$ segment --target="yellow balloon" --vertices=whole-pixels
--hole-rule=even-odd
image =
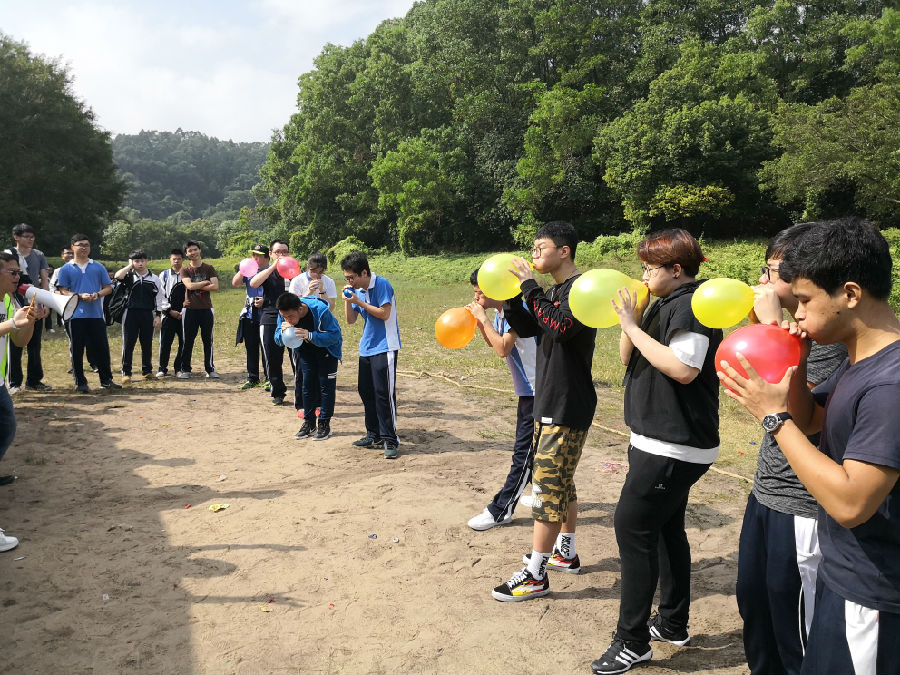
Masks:
[[[633,293],[637,294],[638,303],[643,302],[649,295],[649,288],[641,280],[629,278],[627,288]]]
[[[582,274],[572,285],[569,295],[569,305],[575,318],[588,327],[601,328],[611,327],[619,321],[618,316],[609,301],[615,299],[619,304],[618,291],[623,288],[628,288],[633,280],[617,270],[605,269],[593,269]]]
[[[479,287],[486,296],[495,300],[507,300],[519,294],[520,290],[520,280],[508,270],[513,267],[512,261],[515,255],[502,253],[488,258],[479,269],[477,278]]]
[[[704,282],[694,292],[691,304],[693,312],[698,321],[709,328],[725,328],[730,327],[738,323],[747,316],[754,303],[754,292],[746,283],[737,280],[725,278],[716,278]]]

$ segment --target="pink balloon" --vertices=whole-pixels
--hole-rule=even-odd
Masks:
[[[239,264],[239,270],[244,277],[253,277],[258,271],[259,267],[257,262],[251,258],[244,258]]]
[[[276,268],[280,276],[286,279],[292,279],[300,274],[300,265],[298,261],[291,257],[282,257],[277,260],[276,264]]]

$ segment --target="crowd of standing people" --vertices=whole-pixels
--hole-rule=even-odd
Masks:
[[[740,354],[737,363],[715,362],[723,331],[702,325],[691,308],[704,255],[696,239],[680,228],[649,234],[638,247],[646,296],[623,288],[612,302],[620,324],[619,356],[624,367],[624,416],[630,431],[627,474],[613,519],[621,567],[619,614],[611,643],[591,667],[595,674],[620,673],[652,658],[651,641],[690,645],[691,553],[684,520],[691,489],[719,457],[719,391],[739,402],[762,423],[763,439],[740,536],[736,599],[744,622],[744,647],[751,673],[892,673],[900,671],[900,416],[900,323],[890,306],[892,261],[885,237],[865,221],[845,220],[798,224],[774,236],[766,250],[750,322],[779,325],[805,345],[801,360],[777,383],[764,381]],[[550,594],[550,571],[577,574],[583,569],[576,547],[578,500],[574,478],[598,402],[590,373],[597,331],[577,321],[569,306],[569,291],[580,274],[574,262],[579,237],[571,223],[554,220],[536,232],[530,261],[515,257],[511,271],[520,281],[521,294],[503,303],[484,296],[473,273],[474,300],[468,307],[486,344],[507,362],[518,399],[513,460],[504,484],[483,511],[468,520],[472,530],[485,531],[510,522],[526,485],[531,484],[532,548],[522,556],[523,567],[490,592],[498,602],[519,602]],[[247,389],[265,385],[275,406],[283,405],[287,394],[283,363],[285,349],[294,375],[294,405],[303,421],[296,439],[330,439],[343,337],[334,312],[339,293],[322,254],[312,254],[300,274],[282,275],[280,262],[290,255],[288,243],[277,240],[250,250],[258,269],[251,277],[237,271],[231,286],[247,290],[236,333],[247,354]],[[127,291],[122,302],[122,380],[131,380],[133,349],[141,343],[141,377],[166,377],[174,338],[179,340],[173,364],[176,378],[190,378],[193,343],[201,335],[205,377],[215,379],[212,294],[220,289],[217,271],[202,260],[201,244],[189,242],[170,256],[171,267],[158,276],[147,270],[147,255],[138,249],[114,276]],[[364,406],[365,434],[353,446],[379,449],[387,460],[397,458],[396,373],[400,343],[396,296],[389,281],[372,273],[365,254],[354,252],[340,260],[345,323],[350,327],[363,317],[357,388]],[[46,390],[37,343],[47,311],[16,296],[23,275],[47,290],[51,283],[48,266],[27,224],[13,229],[17,248],[0,254],[0,292],[4,301],[0,325],[0,374],[10,382],[0,387],[0,459],[16,434],[11,395],[23,383],[22,355],[29,357],[25,388]],[[53,275],[54,292],[81,298],[67,325],[76,391],[89,392],[83,366],[84,350],[103,387],[114,389],[102,300],[114,292],[108,271],[90,258],[90,239],[78,233],[72,237],[72,258]],[[160,360],[154,376],[150,341],[160,327]],[[553,284],[544,290],[534,278],[535,272],[551,276]],[[19,543],[0,531],[0,551]]]

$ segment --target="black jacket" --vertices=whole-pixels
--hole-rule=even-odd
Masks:
[[[597,398],[592,379],[592,358],[595,345],[596,329],[587,327],[574,318],[569,307],[568,298],[572,283],[581,275],[576,275],[561,283],[551,287],[545,293],[535,280],[526,280],[521,283],[522,294],[504,303],[504,315],[510,326],[521,337],[537,337],[536,371],[534,413],[534,421],[582,430],[590,428],[596,407]]]
[[[684,385],[665,375],[649,363],[636,347],[632,353],[625,375],[625,421],[634,433],[665,442],[706,449],[719,446],[718,417],[719,383],[715,371],[715,353],[723,338],[721,329],[711,329],[699,323],[690,307],[694,292],[701,282],[695,281],[683,285],[647,308],[640,326],[650,336],[667,347],[675,331],[682,330],[708,336],[709,346],[701,372],[692,382]]]

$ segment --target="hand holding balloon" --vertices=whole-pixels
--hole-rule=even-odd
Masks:
[[[750,371],[745,369],[744,363],[749,364],[754,376],[769,383],[779,383],[789,369],[798,365],[803,354],[803,346],[800,338],[790,331],[776,326],[759,324],[744,327],[733,332],[720,344],[715,356],[716,369],[725,387],[731,386],[722,377],[723,371],[732,381],[736,375],[745,380]]]
[[[626,288],[620,288],[617,293],[622,305],[618,305],[615,298],[610,299],[610,303],[618,317],[622,332],[627,333],[634,328],[638,328],[636,316],[638,303],[638,295],[636,290],[633,295],[630,290]]]
[[[512,271],[516,256],[509,254],[497,254],[488,258],[479,269],[477,277],[478,285],[481,290],[487,297],[497,300],[507,300],[516,296],[520,291],[520,280]]]
[[[518,278],[520,282],[525,280],[534,278],[533,269],[534,271],[534,266],[523,258],[519,257],[513,257],[511,262],[512,264],[509,271]]]
[[[483,324],[487,321],[487,317],[483,307],[476,302],[473,302],[467,305],[466,305],[465,309],[473,315],[475,319],[478,324]]]
[[[788,410],[790,383],[798,368],[794,366],[788,367],[780,381],[770,382],[762,378],[743,354],[737,352],[734,356],[738,363],[740,369],[747,373],[745,378],[737,368],[729,366],[729,362],[722,360],[717,363],[717,375],[725,388],[725,394],[741,403],[750,413],[760,420],[766,415],[773,414]]]

